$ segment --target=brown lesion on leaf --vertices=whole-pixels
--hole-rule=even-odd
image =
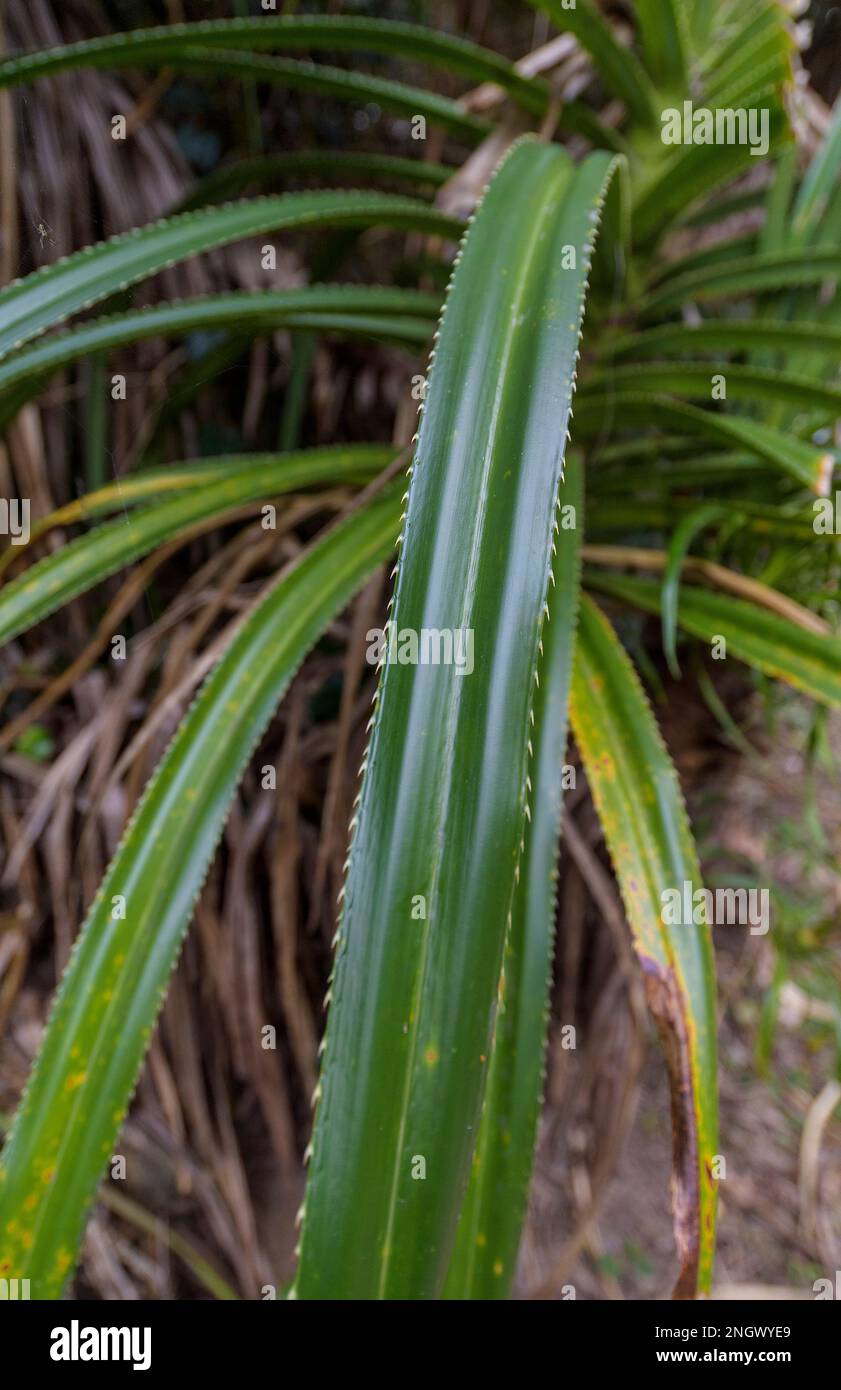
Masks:
[[[647,1003],[656,1023],[666,1059],[670,1083],[672,1132],[673,1138],[672,1191],[674,1229],[680,1267],[672,1295],[673,1299],[694,1299],[697,1293],[701,1235],[700,1224],[700,1183],[698,1131],[693,1096],[690,1046],[680,988],[675,972],[646,955],[640,954]],[[707,1164],[710,1181],[713,1176]]]

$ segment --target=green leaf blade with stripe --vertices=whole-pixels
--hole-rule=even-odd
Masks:
[[[564,151],[525,140],[514,147],[493,178],[462,248],[445,307],[413,464],[392,622],[396,634],[432,629],[475,634],[475,668],[469,676],[450,666],[385,664],[354,826],[337,950],[294,1294],[301,1298],[431,1298],[441,1292],[476,1135],[502,952],[524,820],[528,727],[551,548],[552,526],[571,398],[586,276],[601,202],[616,161],[598,154],[574,171]],[[568,245],[578,248],[575,268],[564,269]]]
[[[567,739],[568,705],[578,608],[580,574],[580,540],[583,528],[583,467],[581,458],[573,454],[567,461],[560,497],[562,525],[557,532],[553,576],[542,640],[532,739],[530,810],[504,956],[492,1054],[474,1160],[443,1297],[474,1300],[508,1298],[513,1280],[528,1196],[542,1097],[555,919],[558,847],[564,782],[563,763]]]

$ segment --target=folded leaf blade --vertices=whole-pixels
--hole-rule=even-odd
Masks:
[[[396,634],[440,630],[475,636],[475,666],[469,675],[450,665],[407,664],[386,658],[355,820],[338,942],[295,1291],[300,1298],[434,1298],[443,1284],[473,1148],[490,1046],[496,992],[524,819],[529,718],[551,553],[552,521],[563,459],[586,277],[602,199],[615,161],[595,154],[577,171],[559,148],[525,141],[515,146],[493,179],[466,238],[445,307],[413,465],[391,630]]]
[[[538,688],[535,696],[530,808],[500,983],[500,1001],[477,1146],[444,1293],[450,1299],[500,1299],[509,1296],[525,1216],[542,1094],[555,921],[558,845],[564,784],[563,763],[567,739],[569,694],[578,611],[580,572],[580,539],[583,528],[583,466],[579,455],[568,458],[560,498],[561,510],[547,620],[543,629]]]

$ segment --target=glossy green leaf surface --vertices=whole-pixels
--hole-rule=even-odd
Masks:
[[[677,776],[635,671],[610,625],[594,603],[583,597],[573,675],[570,718],[623,899],[643,977],[647,1000],[660,1032],[669,1071],[672,1095],[674,1223],[680,1266],[674,1297],[691,1298],[710,1289],[715,1237],[716,1186],[711,1165],[718,1150],[715,984],[710,928],[692,923],[666,926],[663,914],[665,892],[702,887],[697,858]]]
[[[275,470],[274,477],[290,478],[294,487],[308,487],[308,480],[345,485],[368,481],[392,459],[394,450],[382,444],[338,446],[303,451],[297,456],[304,465],[298,472],[294,452],[286,455],[253,453],[237,455],[219,455],[150,467],[126,474],[95,490],[79,497],[32,523],[31,536],[32,541],[48,530],[95,518],[146,502],[158,502],[174,494],[267,467]],[[2,563],[19,556],[26,547],[14,546],[2,551]],[[328,471],[322,475],[318,470],[323,467]]]
[[[469,1183],[443,1297],[475,1300],[508,1298],[513,1282],[532,1169],[542,1095],[555,920],[558,846],[563,794],[563,768],[568,726],[568,705],[578,608],[581,533],[583,529],[583,465],[579,456],[568,457],[560,498],[561,513],[546,620],[543,627],[531,743],[529,811],[500,980],[499,1003],[482,1115]]]
[[[0,358],[81,310],[167,267],[213,248],[265,232],[322,226],[355,227],[380,224],[453,237],[460,235],[461,224],[418,201],[394,195],[320,190],[244,201],[183,214],[140,228],[79,252],[35,272],[0,291]]]
[[[514,146],[496,173],[466,236],[445,305],[414,456],[389,635],[411,657],[411,633],[450,631],[463,660],[406,664],[381,651],[384,663],[354,822],[340,921],[294,1296],[301,1298],[432,1298],[441,1293],[473,1152],[490,1052],[498,983],[525,818],[529,723],[586,280],[602,201],[616,161],[599,153],[576,169],[562,149],[525,139]]]
[[[334,616],[392,550],[399,523],[399,492],[391,489],[316,543],[272,588],[246,618],[188,712],[140,801],[95,899],[60,986],[37,1062],[0,1160],[0,1265],[7,1277],[29,1278],[34,1298],[57,1298],[74,1265],[87,1213],[122,1123],[190,917],[244,768],[300,662]]]

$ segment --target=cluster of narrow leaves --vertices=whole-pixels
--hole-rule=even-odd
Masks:
[[[316,540],[248,611],[178,730],[132,817],[79,937],[0,1165],[0,1274],[29,1278],[36,1296],[58,1297],[76,1261],[88,1211],[129,1103],[163,996],[239,779],[297,667],[336,614],[396,547],[400,554],[389,622],[397,629],[471,631],[476,667],[384,665],[351,830],[293,1296],[300,1298],[504,1298],[513,1280],[540,1109],[568,716],[604,830],[673,1084],[678,1297],[709,1290],[713,1271],[717,1134],[714,974],[708,929],[663,926],[661,892],[701,878],[677,778],[631,661],[593,594],[661,617],[667,661],[678,670],[678,631],[702,642],[723,634],[733,655],[829,704],[841,704],[841,645],[823,618],[778,589],[809,542],[810,565],[835,565],[835,540],[814,533],[812,502],[831,488],[837,385],[841,114],[802,178],[788,139],[782,92],[791,75],[792,40],[777,0],[636,0],[634,47],[623,44],[592,1],[539,0],[558,29],[572,33],[625,114],[616,130],[580,101],[556,109],[550,84],[463,40],[386,20],[270,16],[124,33],[0,61],[0,88],[89,67],[166,65],[322,93],[427,118],[469,147],[494,129],[462,104],[395,81],[266,51],[361,50],[420,60],[501,89],[529,120],[587,137],[594,151],[576,166],[561,145],[525,138],[502,161],[461,244],[445,300],[407,489],[378,481],[396,451],[376,444],[145,467],[34,522],[33,544],[55,527],[98,522],[0,587],[0,638],[6,643],[133,560],[222,523],[244,505],[332,484],[368,488],[350,514]],[[458,242],[464,228],[419,194],[444,184],[455,168],[392,156],[314,153],[255,158],[218,170],[167,220],[78,253],[0,291],[0,420],[4,425],[62,369],[154,335],[222,327],[241,340],[268,330],[360,334],[419,348],[432,340],[441,301],[421,290],[313,284],[299,290],[228,294],[67,321],[181,259],[266,231],[387,226]],[[772,146],[767,197],[728,188],[755,163],[747,146],[663,145],[659,115],[693,90],[709,105],[768,111]],[[296,174],[336,170],[409,182],[415,196],[325,190],[216,201]],[[669,238],[703,224],[717,233],[704,249],[676,259]],[[760,230],[732,237],[728,215],[748,205]],[[709,403],[714,374],[727,381],[726,400]],[[689,555],[703,537],[715,546],[713,558]]]

